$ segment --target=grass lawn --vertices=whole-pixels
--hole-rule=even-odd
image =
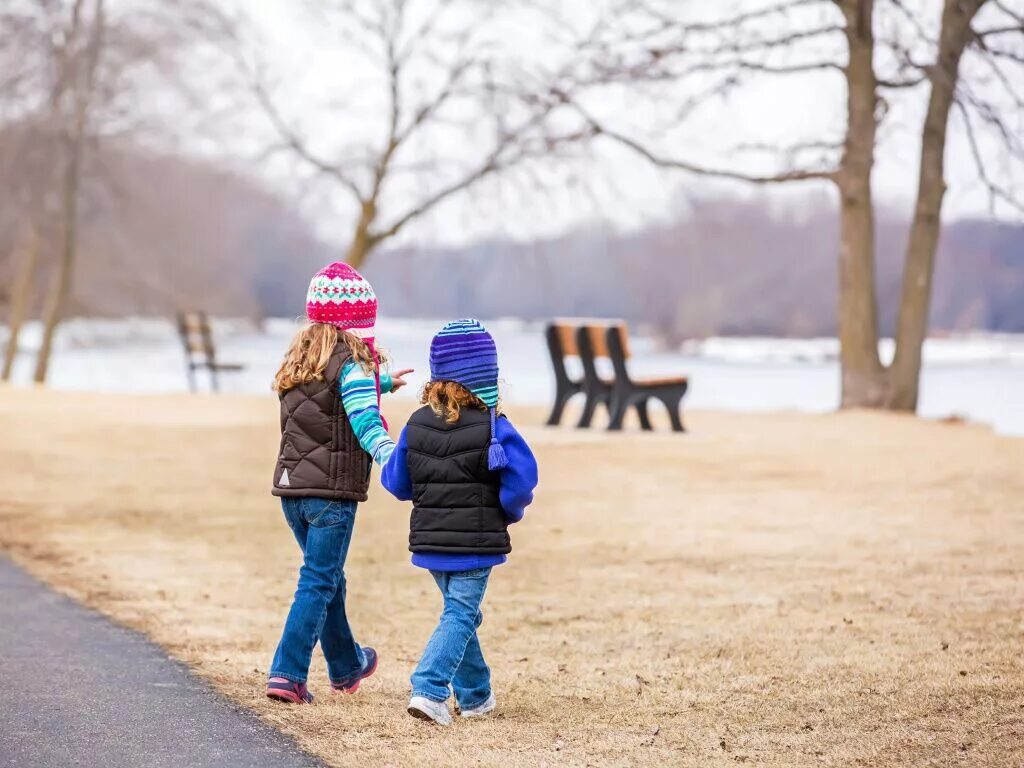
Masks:
[[[287,707],[266,701],[261,687],[294,587],[299,552],[268,489],[277,441],[275,400],[251,397],[124,397],[0,389],[0,548],[58,589],[149,635],[231,698],[297,738],[301,745],[336,766],[521,766],[906,765],[1021,766],[1024,754],[1024,440],[998,437],[981,428],[863,412],[825,416],[693,413],[688,436],[544,429],[540,411],[514,408],[511,415],[536,448],[543,485],[524,522],[513,529],[513,554],[492,576],[481,634],[500,705],[496,715],[439,730],[407,716],[408,677],[441,607],[431,578],[407,562],[408,507],[390,499],[374,479],[370,502],[360,507],[348,568],[350,616],[358,638],[381,652],[381,670],[352,698],[331,695],[322,659],[315,659],[310,684],[319,701],[312,707]],[[393,426],[406,416],[401,405],[388,411]]]

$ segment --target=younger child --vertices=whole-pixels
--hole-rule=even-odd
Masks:
[[[303,553],[304,561],[299,573],[298,585],[270,671],[266,696],[288,703],[313,703],[306,682],[313,649],[318,640],[325,655],[332,689],[355,694],[362,680],[376,672],[378,658],[374,649],[356,644],[346,616],[344,564],[352,534],[357,502],[366,501],[372,462],[385,463],[394,447],[380,415],[380,394],[401,388],[410,370],[396,371],[394,376],[382,375],[373,335],[378,303],[370,284],[348,265],[338,262],[327,266],[312,278],[307,297],[308,324],[295,336],[273,383],[280,397],[282,434],[272,493],[281,497],[285,517]]]
[[[382,484],[400,500],[413,500],[409,547],[414,565],[429,570],[443,596],[444,609],[411,680],[413,692],[407,708],[412,716],[447,726],[453,721],[446,703],[451,686],[462,717],[482,716],[494,710],[496,701],[476,631],[483,619],[480,607],[492,567],[504,563],[511,548],[507,526],[522,519],[537,483],[537,464],[529,447],[505,416],[498,417],[498,366],[496,346],[490,334],[474,319],[448,323],[433,339],[430,352],[431,380],[424,386],[421,408],[412,415],[382,473]]]

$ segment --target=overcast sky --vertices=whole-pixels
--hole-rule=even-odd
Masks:
[[[745,185],[713,185],[681,174],[657,170],[630,152],[606,143],[597,145],[593,162],[577,163],[569,170],[541,171],[546,181],[544,192],[492,182],[445,204],[405,233],[404,242],[456,244],[496,235],[528,240],[594,224],[627,229],[679,213],[689,195],[711,193],[752,194]],[[753,171],[772,170],[774,160],[736,153],[736,145],[753,142],[788,144],[805,139],[841,139],[844,119],[845,87],[840,73],[824,72],[761,80],[726,101],[713,102],[675,129],[665,131],[674,98],[672,93],[607,95],[595,108],[603,118],[633,136],[647,137],[655,126],[660,134],[649,142],[661,152],[701,163]],[[343,147],[379,136],[385,115],[383,96],[374,70],[345,34],[331,29],[302,9],[305,4],[294,0],[267,0],[242,5],[268,44],[261,51],[276,84],[275,94],[289,120],[327,156],[341,154]],[[874,180],[878,201],[907,207],[915,190],[920,121],[928,90],[921,88],[893,99],[882,134]],[[305,209],[318,228],[331,239],[345,240],[354,210],[349,201],[328,183],[293,180],[290,165],[280,158],[265,165],[266,176],[285,194],[301,193]],[[949,187],[945,208],[946,218],[990,215],[988,197],[978,180],[958,119],[953,118],[947,157]],[[548,55],[528,20],[500,17],[494,27],[495,44],[507,43],[542,62]],[[455,132],[431,137],[431,149],[445,156],[472,155],[472,141]],[[938,28],[939,0],[913,0],[919,20],[929,29]],[[579,0],[561,0],[566,17],[585,24],[592,5]],[[799,186],[771,193],[781,200],[801,199],[806,193],[831,192],[828,186]],[[764,0],[714,3],[715,9],[763,7]],[[413,188],[396,188],[392,202],[398,207]],[[1024,115],[1016,114],[1013,122],[1021,129]],[[409,0],[413,8],[427,0]]]

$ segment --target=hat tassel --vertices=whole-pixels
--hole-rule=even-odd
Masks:
[[[505,451],[496,436],[496,422],[495,409],[491,407],[490,411],[491,423],[491,439],[488,454],[488,467],[491,471],[502,469],[508,466],[508,460]]]

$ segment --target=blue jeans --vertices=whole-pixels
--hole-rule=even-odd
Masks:
[[[343,570],[352,534],[357,503],[350,501],[337,501],[308,497],[284,497],[282,502],[285,518],[292,530],[304,555],[304,561],[299,572],[298,585],[270,671],[269,677],[280,677],[300,683],[306,682],[313,650],[318,640],[326,658],[331,683],[344,683],[356,676],[362,669],[364,661],[363,650],[354,640],[345,612],[346,581]]]
[[[468,571],[456,572],[430,571],[443,596],[444,605],[439,624],[432,635],[418,665],[411,678],[413,696],[421,696],[439,702],[448,699],[451,684],[460,708],[467,709],[483,703],[491,694],[490,671],[483,657],[477,633],[483,617],[480,607],[492,568],[488,567]]]

